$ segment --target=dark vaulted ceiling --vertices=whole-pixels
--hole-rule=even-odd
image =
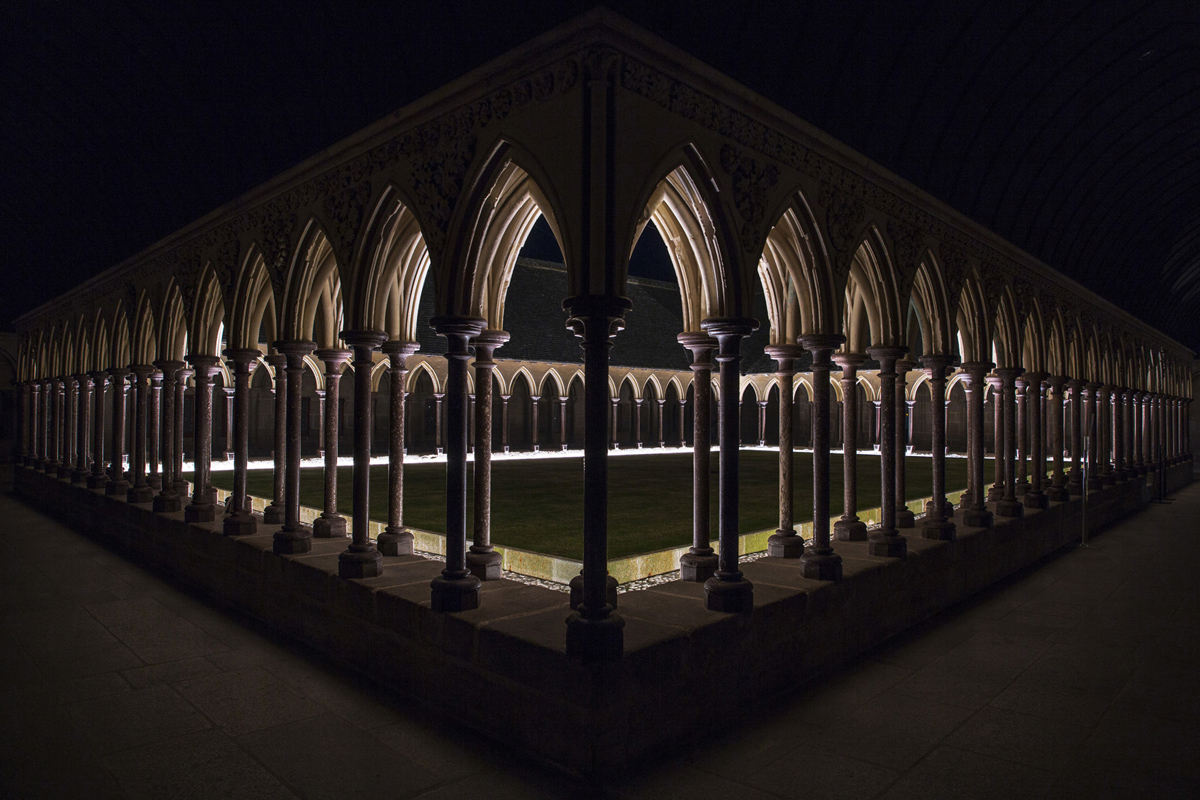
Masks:
[[[715,3],[613,1],[608,6],[823,129],[1196,351],[1200,342],[1200,3],[1181,0],[1138,2],[909,0]],[[0,326],[376,119],[593,5],[579,0],[464,4],[451,2],[58,2],[29,0],[0,6],[0,186],[3,192]]]

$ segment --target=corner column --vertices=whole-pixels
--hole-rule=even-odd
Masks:
[[[215,507],[209,490],[212,444],[212,416],[213,378],[218,372],[219,357],[211,355],[188,355],[187,360],[194,371],[195,396],[194,401],[194,464],[191,500],[184,508],[185,521],[190,523],[197,522],[210,522],[215,520]]]
[[[857,517],[857,369],[866,360],[862,354],[840,353],[833,356],[833,361],[839,365],[842,373],[841,382],[843,401],[843,515],[834,523],[833,534],[838,541],[863,541],[867,539],[866,524]]]
[[[340,336],[353,351],[354,390],[353,517],[351,531],[351,542],[338,558],[339,577],[343,579],[360,579],[376,577],[382,573],[383,556],[369,538],[370,467],[373,418],[372,374],[374,363],[373,353],[387,340],[387,335],[380,331],[368,330],[342,331]],[[326,465],[332,448],[336,460],[336,426],[326,430]],[[330,356],[327,365],[334,363],[338,370],[347,354],[322,350],[320,357]],[[333,384],[327,384],[327,396],[332,404],[336,402],[339,382],[335,379]],[[291,383],[293,376],[289,373],[289,400],[291,396]],[[332,419],[336,425],[337,415],[331,414]]]
[[[834,552],[830,542],[830,430],[831,426],[829,374],[831,367],[830,356],[846,339],[836,334],[807,335],[801,338],[802,346],[812,354],[813,406],[813,538],[801,557],[804,577],[818,580],[841,581],[843,568],[841,556]]]
[[[285,519],[285,494],[287,423],[287,357],[281,353],[267,355],[266,362],[274,369],[274,405],[273,492],[272,501],[264,511],[263,520],[265,524],[282,524]]]
[[[868,536],[869,554],[886,557],[905,557],[907,550],[906,539],[898,533],[896,522],[896,488],[897,412],[896,408],[897,390],[897,361],[909,351],[905,346],[879,346],[867,349],[868,354],[879,363],[880,396],[881,517],[880,527]]]
[[[132,378],[131,382],[134,407],[133,454],[132,474],[134,479],[133,484],[126,494],[129,503],[151,503],[154,496],[154,489],[149,485],[147,473],[147,445],[149,376],[156,370],[152,365],[131,365]]]
[[[126,411],[125,407],[126,395],[126,380],[130,374],[129,369],[113,368],[109,372],[113,394],[112,403],[112,413],[113,417],[111,459],[109,479],[105,485],[105,494],[111,496],[125,496],[130,486],[124,475],[124,455]]]
[[[403,478],[405,443],[405,426],[407,358],[417,351],[419,345],[414,342],[393,340],[384,343],[380,350],[389,357],[389,433],[388,524],[384,530],[377,538],[376,546],[383,556],[413,555],[414,551],[414,534],[403,525]]]
[[[777,373],[780,400],[779,407],[778,478],[779,484],[779,525],[775,533],[768,538],[767,553],[770,557],[797,558],[804,554],[804,542],[802,537],[795,532],[793,518],[793,451],[792,408],[794,385],[794,367],[797,360],[803,355],[804,349],[797,345],[782,344],[767,346],[766,353],[777,362]]]
[[[238,536],[251,535],[257,533],[257,519],[251,511],[247,497],[247,485],[250,390],[250,371],[262,353],[258,349],[247,348],[226,350],[225,355],[233,363],[234,387],[232,426],[234,470],[234,483],[232,495],[227,506],[227,513],[223,521],[223,533],[227,536]]]
[[[969,479],[968,500],[962,504],[962,523],[971,527],[992,527],[994,514],[985,506],[985,448],[984,425],[984,396],[986,389],[986,376],[992,365],[988,362],[968,362],[962,364],[964,389],[967,401],[967,422],[969,469]]]
[[[352,355],[349,351],[338,349],[317,349],[314,354],[325,365],[325,386],[323,403],[328,402],[332,413],[321,413],[324,464],[323,473],[323,512],[312,524],[313,536],[317,538],[344,538],[347,534],[347,522],[338,512],[337,491],[337,479],[339,448],[337,427],[341,376],[346,363]]]
[[[1013,518],[1023,516],[1024,505],[1016,496],[1015,452],[1016,446],[1016,437],[1015,414],[1016,410],[1015,385],[1017,377],[1023,374],[1024,369],[1020,367],[1008,367],[995,370],[1002,382],[1004,427],[1005,475],[1004,497],[996,503],[996,516]]]
[[[492,420],[493,371],[496,365],[493,360],[494,352],[511,338],[507,332],[499,330],[483,330],[474,338],[476,399],[475,408],[474,498],[473,533],[472,543],[465,557],[467,566],[471,573],[480,580],[498,580],[501,576],[502,559],[490,543]]]
[[[953,541],[956,535],[956,525],[946,516],[945,475],[946,406],[945,399],[946,369],[952,366],[955,359],[949,355],[928,355],[921,358],[921,362],[928,372],[931,397],[932,500],[927,504],[925,521],[922,527],[922,536],[927,539]]]
[[[160,487],[153,500],[153,510],[160,513],[177,512],[182,509],[182,501],[175,488],[175,480],[179,477],[175,472],[175,400],[177,376],[178,370],[185,366],[184,362],[167,360],[160,360],[153,363],[161,375],[162,393],[161,411],[162,415],[162,473]]]
[[[712,354],[719,343],[705,332],[682,332],[676,339],[692,354],[693,390],[693,544],[680,558],[681,581],[704,582],[711,578],[717,569],[718,559],[710,544],[710,398]]]
[[[90,451],[89,438],[91,431],[92,389],[92,379],[88,374],[82,373],[75,376],[76,383],[78,388],[76,420],[77,424],[76,441],[76,456],[75,467],[71,476],[72,483],[85,484],[88,478],[89,456]]]

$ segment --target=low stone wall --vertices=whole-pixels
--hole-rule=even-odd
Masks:
[[[960,526],[955,542],[928,541],[909,531],[909,556],[890,560],[869,555],[865,543],[835,543],[844,560],[844,580],[835,584],[804,579],[796,562],[768,557],[743,566],[755,588],[755,606],[749,615],[727,615],[705,610],[702,585],[676,582],[621,595],[619,611],[626,620],[624,658],[610,665],[581,665],[565,654],[567,599],[562,593],[502,580],[485,584],[480,609],[458,614],[437,614],[429,609],[429,582],[443,564],[416,557],[386,558],[382,577],[344,581],[337,576],[337,556],[346,540],[315,540],[311,554],[282,557],[271,552],[273,525],[250,537],[224,538],[218,524],[185,524],[181,514],[159,514],[19,466],[14,475],[15,490],[24,499],[88,535],[207,594],[215,603],[240,609],[380,681],[538,759],[573,772],[603,777],[676,749],[708,729],[713,720],[734,719],[832,669],[920,621],[1080,537],[1082,502],[1079,498],[982,530]],[[1094,533],[1152,499],[1151,484],[1139,478],[1089,495],[1087,528]],[[1192,480],[1190,461],[1168,469],[1169,492]]]

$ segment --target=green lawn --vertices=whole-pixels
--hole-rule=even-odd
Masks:
[[[582,458],[494,461],[492,469],[492,536],[494,543],[575,559],[582,558]],[[692,521],[692,453],[669,454],[612,457],[609,461],[609,553],[614,558],[690,544]],[[776,528],[778,521],[777,454],[759,451],[741,452],[740,530],[747,533]],[[445,532],[445,464],[409,464],[405,470],[405,524],[434,532]],[[796,523],[812,519],[812,456],[796,453],[794,465]],[[879,458],[862,454],[858,466],[858,507],[878,507],[880,494]],[[906,462],[906,487],[909,500],[931,495],[931,458],[909,458]],[[323,469],[310,467],[301,473],[301,504],[320,508],[323,504]],[[377,520],[387,520],[386,466],[374,466],[371,475],[371,517]],[[831,456],[831,513],[836,517],[842,512],[842,458],[836,454]],[[344,466],[338,473],[339,509],[349,517],[352,505],[352,469]],[[966,488],[966,459],[946,459],[947,490]],[[248,491],[255,496],[270,497],[273,489],[270,470],[249,472]],[[717,538],[717,453],[712,454],[711,495],[712,538]],[[213,484],[224,489],[232,489],[232,472],[213,472]],[[468,497],[468,538],[472,503]]]

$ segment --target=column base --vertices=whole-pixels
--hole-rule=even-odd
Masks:
[[[895,516],[895,524],[897,528],[914,528],[916,523],[915,514],[906,507],[896,509]]]
[[[176,480],[172,482],[172,489],[179,497],[186,497],[190,496],[191,490],[191,486],[190,482],[183,480]]]
[[[89,473],[87,469],[77,469],[71,472],[71,482],[74,484],[84,484],[88,481]]]
[[[160,475],[156,474],[151,474],[147,480],[148,484],[155,492],[161,491],[162,487],[162,480]]]
[[[954,504],[947,500],[943,504],[942,512],[941,516],[945,519],[949,519],[953,517],[954,511]],[[925,505],[925,513],[927,518],[933,517],[936,513],[936,509],[932,501],[927,501]]]
[[[479,608],[481,581],[476,577],[468,573],[461,577],[447,577],[444,570],[443,575],[435,577],[431,583],[431,609],[435,612],[461,612]]]
[[[844,517],[836,521],[833,526],[833,536],[835,540],[842,541],[866,541],[868,537],[866,524],[856,517],[849,519]]]
[[[995,516],[1009,518],[1018,518],[1023,517],[1024,507],[1020,501],[1013,499],[1006,499],[996,502]]]
[[[921,531],[922,538],[931,540],[952,541],[956,540],[956,526],[951,520],[939,520],[937,521],[927,522],[922,526]]]
[[[339,555],[338,564],[339,577],[343,579],[360,579],[377,577],[382,573],[383,565],[382,555],[373,545],[359,546],[351,544],[348,549]]]
[[[706,548],[706,552],[693,549],[680,557],[680,566],[681,580],[691,582],[705,582],[714,575],[720,561],[711,548]]]
[[[1017,481],[1016,485],[1015,493],[1019,496],[1027,494],[1031,489],[1031,482],[1027,479],[1024,479]]]
[[[791,530],[776,529],[778,530],[768,538],[767,555],[771,557],[782,558],[798,558],[804,555],[805,545],[803,538]]]
[[[753,608],[753,584],[742,577],[741,572],[729,573],[719,572],[705,582],[706,609],[724,613],[750,613]]]
[[[1083,492],[1083,487],[1081,482],[1072,482],[1067,485],[1067,488],[1069,496],[1074,497],[1082,496]]]
[[[566,649],[568,657],[587,663],[608,662],[619,660],[623,654],[623,628],[626,622],[614,611],[599,619],[588,619],[576,611],[567,618]]]
[[[1094,492],[1102,489],[1104,485],[1102,481],[1099,477],[1089,477],[1087,481],[1087,492]]]
[[[580,574],[573,577],[569,582],[570,596],[569,602],[571,609],[578,610],[583,603],[583,576]],[[607,574],[605,585],[605,602],[614,609],[618,606],[617,580],[612,576]]]
[[[869,554],[880,557],[899,558],[905,557],[907,552],[907,543],[904,537],[895,532],[877,531],[868,537],[868,550]]]
[[[805,578],[824,581],[840,581],[842,577],[842,557],[835,553],[829,547],[829,552],[819,553],[812,547],[808,547],[800,560],[803,567],[803,574]]]
[[[409,556],[414,554],[414,545],[415,537],[411,531],[403,527],[397,528],[389,526],[377,537],[376,546],[380,553],[385,556]]]
[[[472,544],[465,556],[466,565],[471,574],[483,581],[500,580],[502,573],[502,557],[489,545],[477,548]]]
[[[187,505],[184,509],[184,520],[188,523],[192,523],[211,522],[215,520],[215,506],[211,504],[199,504],[192,502]]]
[[[989,528],[993,526],[994,521],[994,517],[991,511],[985,508],[981,509],[969,508],[965,508],[962,513],[963,526],[981,528]]]
[[[69,466],[61,465],[57,468],[56,475],[61,480],[69,480],[74,470]]]
[[[1003,499],[1004,490],[1002,485],[994,485],[987,491],[986,502],[991,503],[998,502]]]
[[[154,489],[148,485],[131,487],[127,492],[127,502],[135,504],[141,504],[152,503],[154,496]]]
[[[274,525],[283,524],[285,519],[285,510],[283,506],[273,503],[264,508],[263,518],[264,524],[272,524]]]
[[[273,534],[273,553],[280,555],[293,555],[311,552],[312,544],[312,531],[304,525],[295,530],[280,529]]]
[[[125,479],[116,480],[108,479],[104,486],[106,496],[126,496],[130,488],[130,484]]]
[[[1053,486],[1046,490],[1046,495],[1049,500],[1055,502],[1064,502],[1069,500],[1070,494],[1067,487],[1053,487]]]
[[[93,473],[87,477],[87,488],[93,490],[105,488],[109,480],[108,476],[103,474],[98,475]]]
[[[152,504],[152,511],[159,513],[174,513],[182,510],[182,498],[173,493],[168,494],[164,493],[160,493],[154,497]]]
[[[339,515],[326,516],[324,513],[313,521],[312,529],[314,538],[346,538],[347,534],[347,522],[345,518]]]
[[[223,534],[228,537],[245,536],[253,535],[257,533],[257,518],[251,514],[243,513],[226,516],[223,520]]]
[[[1031,492],[1026,493],[1023,502],[1024,506],[1028,508],[1039,509],[1046,509],[1049,505],[1049,497],[1044,492]]]

